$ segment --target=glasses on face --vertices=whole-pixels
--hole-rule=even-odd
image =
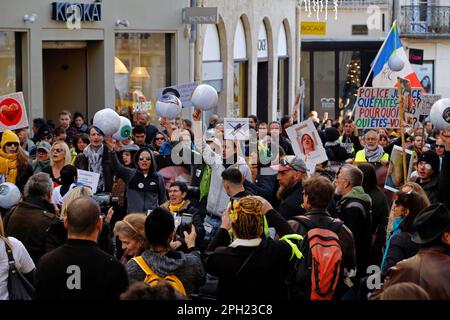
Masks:
[[[53,153],[59,153],[63,152],[63,149],[59,148],[56,148],[51,150]]]
[[[441,144],[436,144],[436,148],[445,148],[445,145]]]
[[[163,137],[156,137],[155,140],[165,140],[165,138]]]
[[[143,160],[151,161],[151,158],[149,157],[139,157],[139,161],[145,161]]]
[[[20,145],[16,142],[8,142],[4,145],[8,147],[14,146],[17,147]]]

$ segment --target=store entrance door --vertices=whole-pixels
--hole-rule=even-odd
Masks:
[[[87,112],[87,51],[86,46],[82,43],[56,42],[44,43],[43,50],[43,79],[44,101],[44,118],[54,120],[57,125],[58,113],[63,110],[67,110],[73,113],[78,111],[86,116]]]

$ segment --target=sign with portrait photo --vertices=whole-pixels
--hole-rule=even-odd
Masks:
[[[311,119],[305,121],[293,126],[289,127],[286,131],[291,141],[296,156],[300,157],[306,164],[310,174],[315,171],[315,165],[328,160],[327,156],[320,137]]]
[[[432,61],[424,61],[422,65],[411,65],[417,76],[421,84],[425,91],[424,93],[428,93],[429,94],[434,93],[434,62]]]
[[[403,158],[403,151],[402,147],[395,145],[390,157],[389,166],[386,179],[384,188],[394,192],[398,192],[404,183]],[[414,156],[412,150],[405,149],[406,155],[407,177],[410,177],[413,167],[413,158]]]

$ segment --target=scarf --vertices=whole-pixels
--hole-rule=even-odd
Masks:
[[[102,192],[104,184],[103,173],[102,158],[104,150],[104,145],[102,144],[100,148],[96,151],[93,150],[90,144],[83,150],[83,154],[87,157],[88,161],[88,171],[98,173],[100,174],[100,176],[97,190]]]
[[[396,217],[393,223],[393,227],[392,232],[389,236],[389,240],[387,241],[386,246],[383,257],[381,265],[381,268],[382,270],[386,259],[392,237],[400,232],[401,232],[400,226],[403,221],[406,218],[404,217]]]
[[[12,154],[8,154],[4,152],[1,148],[0,153],[0,175],[2,175],[6,176],[6,178],[5,182],[9,182],[15,184],[18,175],[17,164],[18,166],[17,157],[17,153]]]
[[[365,146],[364,151],[367,162],[373,163],[374,162],[379,162],[382,157],[383,157],[384,153],[384,151],[383,149],[379,144],[378,147],[376,150],[370,150],[366,147]]]
[[[187,200],[183,200],[181,203],[177,204],[170,204],[169,202],[168,208],[170,212],[179,212],[181,208],[185,205],[186,201]]]

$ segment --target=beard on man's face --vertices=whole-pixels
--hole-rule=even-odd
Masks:
[[[287,191],[289,190],[292,185],[293,184],[291,184],[287,186],[286,187],[280,184],[279,188],[276,194],[276,196],[278,200],[283,200],[285,199],[287,195]]]

